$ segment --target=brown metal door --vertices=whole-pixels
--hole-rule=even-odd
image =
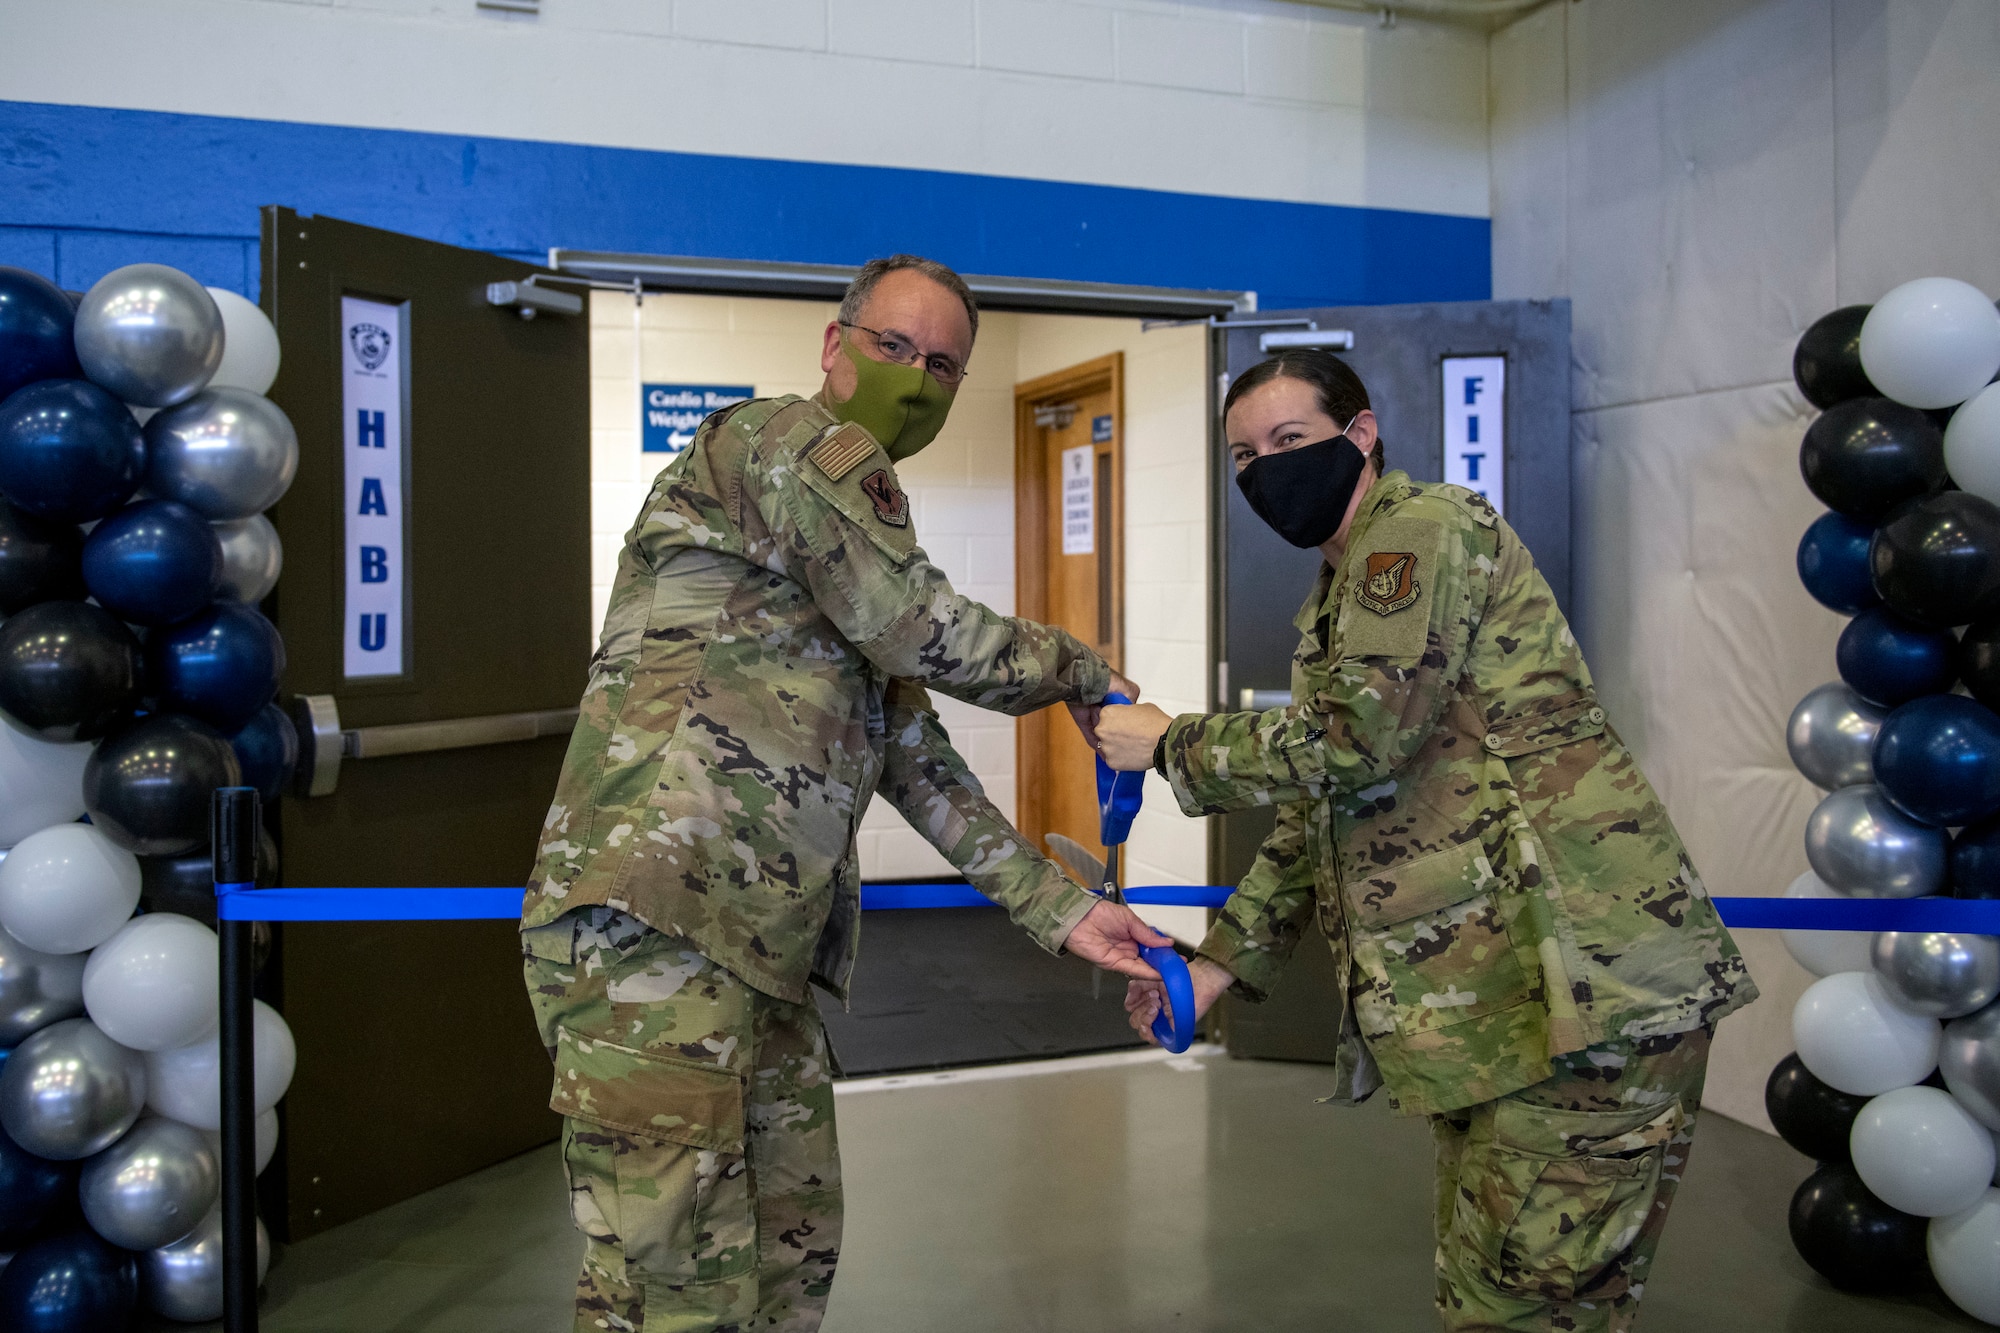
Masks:
[[[530,320],[486,301],[487,283],[522,279],[537,270],[515,261],[272,206],[262,216],[263,305],[280,332],[284,363],[270,396],[290,414],[302,441],[299,477],[273,514],[286,554],[274,615],[289,650],[285,694],[331,697],[345,729],[572,709],[580,696],[590,649],[588,321],[551,314]],[[549,1066],[532,1024],[512,922],[304,923],[286,926],[269,984],[298,1038],[298,1073],[285,1105],[280,1228],[300,1238],[552,1140],[560,1125],[547,1106]],[[566,742],[555,737],[345,761],[330,795],[286,798],[279,815],[283,883],[302,886],[496,886],[525,882]],[[401,488],[360,500],[361,512],[380,518],[400,500],[401,548],[394,570],[370,553],[363,579],[401,584],[400,653],[393,669],[359,675],[348,639],[356,616],[347,450],[353,445],[346,379],[357,351],[371,361],[401,358]],[[365,299],[394,316],[368,338],[352,338],[343,298]]]

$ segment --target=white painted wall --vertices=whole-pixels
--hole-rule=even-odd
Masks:
[[[1407,20],[1385,30],[1374,18],[1267,0],[545,0],[540,17],[477,10],[473,0],[9,0],[0,7],[0,98],[716,154],[932,169],[1215,194],[1484,216],[1487,208],[1484,40],[1465,30]]]
[[[1716,894],[1776,894],[1805,868],[1801,833],[1818,794],[1789,764],[1782,739],[1787,714],[1808,688],[1834,677],[1833,644],[1843,620],[1808,599],[1794,572],[1796,541],[1820,509],[1798,477],[1797,447],[1812,413],[1789,380],[1795,340],[1817,316],[1924,274],[1950,274],[2000,296],[2000,7],[1989,0],[1688,0],[1671,6],[1584,0],[1549,6],[1491,38],[1494,290],[1496,298],[1567,296],[1573,299],[1578,628],[1613,720],[1637,751]],[[1807,978],[1771,932],[1738,933],[1765,998],[1720,1028],[1707,1103],[1733,1117],[1768,1127],[1760,1093],[1771,1066],[1791,1049],[1789,1013]]]
[[[1013,388],[1017,382],[1119,350],[1126,355],[1127,671],[1169,711],[1199,711],[1206,702],[1205,338],[1198,327],[1142,332],[1138,321],[986,312],[967,381],[938,440],[897,470],[909,494],[918,541],[961,591],[1007,614],[1014,610]],[[831,304],[807,301],[655,294],[640,309],[628,294],[598,292],[591,298],[593,627],[602,623],[619,548],[665,456],[640,451],[637,406],[640,382],[751,384],[759,395],[809,394],[818,389],[820,333],[835,311]],[[1206,824],[1182,818],[1156,778],[1131,841],[1132,882],[1200,883],[1206,874]],[[1004,814],[1016,813],[1014,719],[934,695],[952,740]],[[863,874],[873,879],[956,874],[886,802],[874,802],[858,833]],[[1201,909],[1147,909],[1161,927],[1197,940],[1204,926]]]

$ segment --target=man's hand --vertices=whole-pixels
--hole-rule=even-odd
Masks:
[[[1163,984],[1156,980],[1136,979],[1129,981],[1125,1005],[1130,1025],[1151,1044],[1160,1045],[1152,1030],[1152,1024],[1165,1003]],[[1210,1009],[1217,999],[1236,980],[1229,971],[1208,958],[1197,956],[1188,964],[1195,1000],[1195,1014],[1192,1021],[1198,1021]]]
[[[1121,973],[1135,980],[1133,985],[1146,980],[1158,985],[1158,972],[1139,958],[1139,948],[1172,944],[1170,937],[1149,927],[1129,907],[1103,900],[1095,905],[1071,931],[1064,943],[1068,951],[1104,969]]]
[[[1098,746],[1097,724],[1104,704],[1100,703],[1089,705],[1071,704],[1067,705],[1074,721],[1086,742],[1095,750]],[[1113,670],[1108,692],[1120,694],[1136,702],[1140,696],[1140,688],[1117,672]]]
[[[1155,749],[1173,719],[1154,704],[1103,707],[1097,720],[1096,737],[1099,752],[1112,769],[1119,771],[1143,771],[1151,767]]]

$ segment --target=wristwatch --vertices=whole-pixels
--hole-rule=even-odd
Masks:
[[[1163,777],[1167,777],[1166,756],[1166,749],[1167,733],[1163,732],[1155,747],[1152,758],[1152,767]]]

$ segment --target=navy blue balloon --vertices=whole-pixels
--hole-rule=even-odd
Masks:
[[[244,727],[229,738],[241,766],[244,785],[257,787],[266,809],[277,801],[287,787],[298,762],[300,744],[295,725],[285,710],[274,703],[265,705]]]
[[[1893,708],[1914,699],[1948,690],[1954,681],[1956,641],[1949,631],[1927,629],[1907,621],[1880,606],[1858,613],[1838,638],[1835,661],[1841,678],[1865,699],[1882,707]]]
[[[66,1214],[75,1198],[80,1162],[54,1162],[29,1153],[0,1129],[0,1251],[15,1250],[48,1224]]]
[[[1985,899],[2000,898],[2000,818],[1993,818],[1963,828],[1953,840],[1950,855],[1950,883],[1952,896],[1967,899]]]
[[[147,673],[164,711],[187,714],[207,722],[227,735],[245,728],[273,698],[285,666],[285,648],[276,627],[252,607],[220,601],[194,617],[149,634],[146,647]]]
[[[84,1227],[36,1241],[19,1251],[0,1277],[0,1328],[12,1333],[124,1333],[136,1310],[140,1282],[134,1255],[109,1244]]]
[[[131,505],[101,522],[85,541],[82,564],[85,581],[98,602],[127,622],[149,626],[164,626],[194,615],[216,598],[224,569],[220,540],[207,520],[193,509],[173,501],[149,500]]]
[[[2000,716],[1975,700],[1956,694],[1939,694],[1917,699],[1898,707],[1884,720],[1871,756],[1876,783],[1894,804],[1918,820],[1943,827],[1973,824],[2000,812]]]
[[[0,264],[0,400],[29,383],[47,378],[80,378],[82,373],[76,358],[73,338],[74,306],[62,290],[29,270]]]
[[[45,379],[20,388],[0,403],[0,492],[18,507],[40,517],[66,522],[81,522],[105,517],[129,499],[140,483],[144,469],[144,440],[136,419],[121,401],[99,386],[81,379]]]
[[[1808,592],[1821,604],[1844,614],[1855,614],[1879,603],[1881,598],[1874,588],[1868,554],[1874,529],[1868,525],[1830,511],[1810,525],[1801,539],[1797,554],[1797,571]]]

